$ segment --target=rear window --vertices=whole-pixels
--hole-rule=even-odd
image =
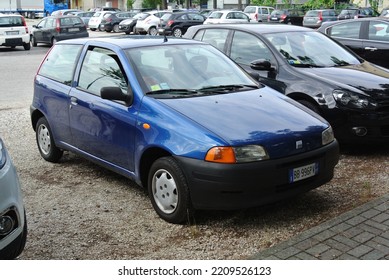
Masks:
[[[306,16],[317,17],[319,15],[319,11],[308,11],[306,14]]]
[[[60,25],[63,26],[73,26],[79,24],[83,24],[83,22],[81,18],[77,17],[71,17],[67,18],[60,18]]]
[[[39,70],[39,74],[55,80],[62,83],[70,85],[73,78],[73,75],[77,59],[82,48],[82,45],[55,45],[46,58],[43,63]]]
[[[24,25],[23,22],[22,17],[18,16],[7,16],[3,17],[4,16],[0,17],[0,27],[9,27],[18,26],[22,26]]]
[[[244,11],[246,13],[255,13],[256,11],[256,7],[249,7],[249,6],[245,8]]]
[[[166,21],[173,15],[171,13],[167,13],[165,14],[160,18],[165,21]]]

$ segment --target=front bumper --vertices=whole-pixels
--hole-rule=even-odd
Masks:
[[[223,210],[248,208],[267,204],[287,198],[310,190],[318,187],[328,182],[332,179],[335,166],[339,159],[339,147],[336,140],[330,144],[319,149],[302,154],[280,159],[252,163],[238,164],[219,164],[211,163],[200,160],[192,159],[181,157],[176,157],[180,165],[183,169],[187,179],[193,206],[196,209],[214,209]],[[289,173],[291,169],[313,163],[319,163],[319,172],[315,176],[299,181],[292,183],[289,182]]]
[[[331,124],[334,130],[335,137],[342,143],[350,143],[354,144],[369,143],[389,143],[389,111],[386,109],[379,112],[366,112],[347,110],[337,108],[327,116],[324,116]]]

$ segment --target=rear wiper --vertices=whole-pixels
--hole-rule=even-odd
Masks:
[[[222,85],[205,87],[198,89],[198,91],[203,92],[213,92],[222,93],[234,91],[241,89],[248,88],[252,88],[254,89],[259,87],[256,85],[245,85],[239,84],[237,85]]]

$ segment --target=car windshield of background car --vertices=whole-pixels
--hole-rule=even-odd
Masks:
[[[167,45],[163,47],[145,47],[141,49],[128,49],[127,53],[132,63],[144,82],[144,89],[145,93],[162,92],[167,92],[177,89],[184,89],[193,91],[206,88],[224,85],[246,85],[250,87],[257,87],[257,83],[228,58],[216,49],[209,45]],[[194,94],[194,92],[188,93],[182,95],[173,97],[186,97]],[[164,96],[157,97],[166,98]]]
[[[284,57],[285,57],[289,64],[298,67],[328,67],[360,64],[358,58],[348,51],[340,46],[332,40],[320,33],[312,31],[313,32],[291,32],[267,34],[264,35]]]

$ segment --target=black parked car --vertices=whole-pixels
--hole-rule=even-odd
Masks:
[[[300,10],[288,9],[285,9],[281,10],[274,10],[268,17],[268,23],[282,23],[287,24],[298,25],[302,26],[303,22],[304,12]]]
[[[338,16],[338,20],[352,19],[368,17],[373,17],[378,16],[378,13],[374,11],[371,7],[364,7],[362,8],[350,8],[344,9],[340,12]]]
[[[120,22],[127,19],[132,18],[138,13],[135,12],[120,12],[118,13],[110,14],[103,18],[100,25],[100,29],[103,31],[110,32],[112,31],[116,33],[121,31],[119,27]]]
[[[334,38],[351,49],[366,60],[384,67],[389,68],[389,18],[381,18],[378,17],[374,18],[364,18],[340,21],[326,24],[317,30]]]
[[[202,15],[196,12],[179,12],[175,13],[167,13],[162,16],[160,21],[160,25],[158,31],[159,35],[172,35],[175,37],[181,37],[187,30],[191,26],[203,24],[206,18]]]
[[[127,34],[133,33],[135,32],[135,28],[137,21],[137,19],[142,17],[142,13],[139,13],[137,14],[131,18],[126,19],[120,22],[119,24],[119,28],[120,32],[124,32]]]
[[[229,25],[203,25],[190,27],[184,37],[209,42],[224,52],[247,71],[259,74],[259,81],[281,92],[320,114],[332,124],[337,138],[344,143],[354,143],[389,142],[389,70],[379,67],[364,60],[336,41],[310,28],[294,26],[262,24],[231,24]]]
[[[58,41],[75,38],[89,37],[89,32],[88,34],[87,28],[84,22],[80,17],[71,15],[64,16],[52,16],[44,18],[36,25],[34,25],[31,33],[33,46],[37,46],[38,43],[43,43],[53,45]]]

